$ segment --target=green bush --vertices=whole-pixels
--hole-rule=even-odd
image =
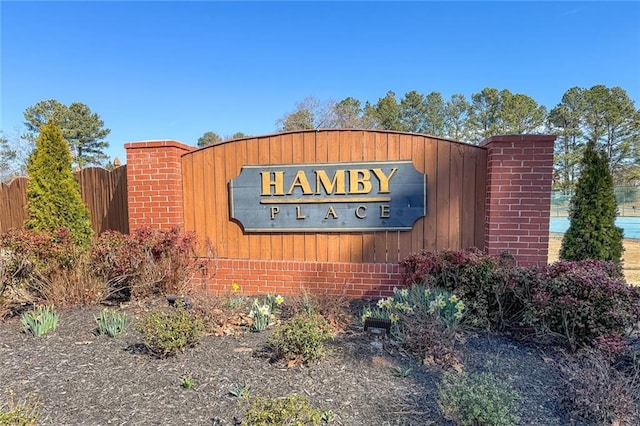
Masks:
[[[316,315],[297,315],[288,322],[279,326],[268,339],[268,342],[274,349],[276,359],[284,358],[290,361],[300,361],[305,364],[320,358],[325,355],[325,348],[324,343],[333,337],[333,331],[331,326],[322,316]]]
[[[299,426],[320,425],[322,421],[323,415],[320,410],[312,406],[307,397],[291,394],[284,398],[256,398],[247,412],[245,421],[241,424],[244,426],[265,426],[269,425],[278,426]]]
[[[519,421],[517,401],[519,397],[517,391],[512,391],[503,383],[499,381],[490,373],[444,373],[442,381],[438,386],[438,404],[444,416],[459,425],[466,426],[507,426],[516,425]]]
[[[29,218],[25,225],[30,229],[35,230],[54,232],[61,228],[67,228],[72,236],[75,243],[84,246],[88,246],[93,234],[88,210],[81,197],[80,188],[72,171],[72,159],[69,147],[59,127],[53,124],[46,124],[40,128],[40,133],[36,141],[35,149],[28,159],[27,170],[29,178],[27,186],[27,194]]]
[[[445,289],[465,301],[465,315],[469,324],[473,326],[490,329],[499,329],[516,320],[523,311],[523,306],[515,292],[527,270],[522,268],[515,268],[513,258],[506,254],[497,257],[487,255],[475,248],[463,250],[446,250],[435,253],[426,251],[413,254],[401,262],[404,283],[408,286],[415,284],[421,284],[431,289]]]
[[[20,318],[22,324],[26,331],[30,333],[35,337],[39,337],[56,328],[58,323],[58,315],[50,306],[39,306],[31,310],[23,313]]]
[[[186,310],[181,302],[177,302],[175,308],[168,312],[162,311],[157,311],[151,312],[144,316],[141,322],[136,325],[136,329],[143,334],[143,340],[145,345],[149,351],[157,356],[162,357],[173,355],[187,347],[193,346],[204,336],[204,325],[202,320],[192,315]]]
[[[559,255],[561,259],[576,261],[590,259],[595,259],[620,263],[623,250],[623,230],[615,225],[615,219],[618,214],[618,209],[613,188],[613,180],[606,154],[597,150],[594,142],[588,142],[581,164],[581,171],[574,195],[571,200],[569,210],[570,225],[563,238]]]
[[[126,313],[121,313],[113,310],[103,309],[97,319],[96,317],[97,330],[100,335],[106,335],[110,337],[114,337],[124,331],[127,325],[128,321]]]

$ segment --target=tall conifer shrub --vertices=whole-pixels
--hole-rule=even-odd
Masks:
[[[560,259],[577,261],[587,259],[596,259],[620,263],[623,250],[623,230],[615,225],[615,219],[618,214],[618,208],[613,189],[613,181],[606,155],[596,149],[595,143],[588,142],[581,165],[581,174],[576,186],[576,191],[570,202],[569,212],[570,226],[563,238],[560,253]]]
[[[28,159],[27,170],[29,178],[27,189],[28,207],[29,218],[26,223],[27,228],[34,230],[47,231],[53,232],[62,227],[68,228],[76,243],[87,246],[93,234],[89,217],[89,212],[82,200],[79,185],[72,172],[72,157],[67,144],[59,127],[50,123],[41,127],[39,136],[36,141],[36,148]]]

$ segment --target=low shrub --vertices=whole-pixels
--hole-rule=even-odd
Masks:
[[[280,426],[301,426],[320,425],[323,419],[323,414],[318,408],[314,407],[306,397],[295,394],[291,394],[283,398],[256,398],[249,409],[247,410],[246,417],[242,424],[244,426],[265,426],[269,425]]]
[[[489,329],[500,329],[506,324],[514,321],[522,313],[523,307],[514,290],[520,283],[513,276],[513,258],[506,254],[496,257],[487,255],[475,248],[463,250],[446,250],[435,253],[426,251],[413,254],[401,262],[404,283],[408,286],[415,284],[421,284],[432,289],[441,288],[453,293],[465,301],[468,323],[473,326]]]
[[[336,332],[342,331],[352,324],[353,318],[350,306],[350,299],[347,295],[347,287],[345,286],[340,293],[318,292],[311,292],[310,290],[303,288],[300,296],[292,298],[288,306],[293,316],[300,314],[305,314],[309,315],[316,314],[323,316],[329,322]]]
[[[25,330],[36,337],[40,337],[57,327],[58,321],[58,315],[52,307],[48,306],[38,306],[33,309],[22,314],[20,318],[22,324]]]
[[[128,321],[126,313],[121,313],[113,310],[103,309],[97,319],[96,317],[97,329],[99,335],[106,335],[110,337],[115,337],[126,329]]]
[[[515,391],[509,390],[508,386],[497,379],[490,373],[453,373],[445,372],[442,380],[438,387],[438,406],[445,417],[453,421],[458,425],[469,426],[483,425],[502,426],[517,425],[520,419],[518,404],[519,394]]]
[[[135,229],[131,234],[124,234],[114,231],[108,231],[100,235],[91,246],[90,251],[96,272],[108,283],[113,293],[118,293],[125,297],[145,297],[157,294],[184,294],[189,292],[188,279],[197,270],[196,239],[194,232],[182,232],[176,227],[166,230],[159,230],[143,227]]]
[[[7,278],[0,289],[0,296],[5,306],[22,301],[40,301],[54,306],[91,305],[101,302],[107,291],[104,282],[95,275],[86,249],[77,245],[67,229],[62,228],[52,234],[45,231],[13,230],[0,236],[0,249],[3,253],[1,262]]]
[[[325,353],[325,348],[324,343],[333,338],[333,330],[329,323],[321,316],[316,314],[308,316],[306,315],[298,315],[294,317],[289,321],[276,328],[272,335],[268,338],[268,343],[273,347],[275,358],[279,359],[283,358],[289,361],[290,365],[297,362],[301,362],[306,364],[322,357]]]
[[[194,346],[204,336],[204,325],[201,319],[189,313],[184,307],[182,302],[178,301],[175,308],[172,308],[169,312],[161,311],[153,311],[144,316],[140,322],[136,325],[136,329],[143,335],[143,341],[149,352],[159,357],[164,357],[173,355],[187,347]]]
[[[640,289],[628,285],[623,279],[619,267],[613,263],[595,260],[586,260],[577,262],[559,261],[543,269],[540,276],[531,289],[530,299],[526,301],[528,306],[527,321],[544,332],[550,332],[562,336],[572,348],[597,344],[606,346],[608,342],[612,348],[620,341],[619,336],[625,335],[628,329],[635,326],[640,319]]]
[[[596,350],[585,348],[565,359],[560,365],[564,385],[562,393],[564,404],[572,414],[573,420],[580,420],[586,424],[609,425],[635,425],[640,424],[639,400],[640,396],[640,387],[637,381],[637,371],[633,371],[628,375],[613,368],[608,359]]]

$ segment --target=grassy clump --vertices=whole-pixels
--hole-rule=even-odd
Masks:
[[[25,330],[34,336],[39,337],[56,328],[58,323],[58,315],[52,307],[46,306],[38,306],[33,309],[22,314],[20,318],[22,324]]]
[[[185,309],[182,303],[178,301],[175,308],[168,312],[162,311],[157,311],[151,312],[144,316],[141,322],[137,324],[136,329],[143,334],[143,340],[145,345],[149,351],[157,356],[162,357],[173,355],[187,347],[193,346],[204,336],[204,325],[202,320],[191,314]]]
[[[445,373],[442,381],[438,386],[438,404],[444,416],[459,425],[466,426],[486,425],[499,426],[509,426],[518,424],[519,420],[517,401],[519,397],[518,392],[509,390],[508,386],[489,373]]]
[[[312,406],[307,398],[296,394],[291,394],[284,398],[256,398],[247,412],[245,421],[241,424],[244,426],[265,426],[269,425],[286,426],[297,426],[320,425],[323,420],[323,413],[318,409]]]
[[[10,391],[6,393],[6,400],[0,404],[0,425],[21,426],[31,426],[36,424],[37,416],[38,404],[31,399],[33,399],[32,395],[28,395],[25,402],[15,402],[13,392]]]
[[[110,337],[115,337],[126,329],[128,321],[127,314],[107,309],[103,309],[100,314],[100,316],[96,319],[98,335],[106,335]]]
[[[322,357],[326,353],[324,343],[333,337],[333,330],[330,324],[320,315],[297,315],[288,322],[278,327],[269,338],[268,342],[273,348],[277,359],[285,358],[291,363],[301,362],[306,364]]]

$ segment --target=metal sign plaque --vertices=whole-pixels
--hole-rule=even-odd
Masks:
[[[398,230],[410,230],[417,219],[426,215],[427,202],[426,176],[415,169],[411,161],[393,161],[274,165],[247,165],[242,167],[240,175],[229,182],[230,217],[240,223],[246,232],[340,232]]]

